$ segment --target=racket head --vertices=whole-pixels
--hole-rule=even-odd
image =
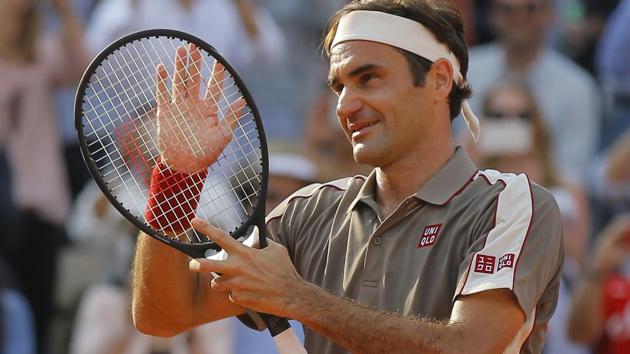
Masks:
[[[151,227],[144,215],[147,200],[151,172],[160,154],[157,148],[155,118],[156,106],[156,65],[163,64],[168,72],[167,87],[171,88],[175,55],[178,47],[192,43],[202,52],[200,71],[202,88],[211,80],[215,61],[225,69],[225,75],[220,96],[216,102],[218,120],[225,119],[231,108],[229,104],[240,97],[245,100],[246,106],[232,133],[232,139],[214,164],[208,167],[208,177],[205,181],[195,216],[206,220],[238,239],[246,235],[252,226],[259,226],[261,243],[265,243],[264,236],[265,203],[268,179],[268,158],[267,143],[261,118],[252,96],[236,71],[216,49],[199,38],[183,32],[169,29],[152,29],[129,34],[117,40],[101,51],[86,69],[77,90],[75,104],[75,125],[83,158],[96,183],[115,208],[127,219],[145,233],[195,258],[206,256],[208,250],[217,251],[221,248],[204,235],[190,228],[172,237],[163,229]]]

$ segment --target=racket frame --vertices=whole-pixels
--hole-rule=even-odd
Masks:
[[[244,222],[237,229],[228,233],[235,239],[242,237],[251,226],[258,226],[260,247],[266,247],[265,206],[268,183],[268,154],[267,141],[259,111],[251,95],[244,82],[235,69],[215,48],[197,37],[187,33],[170,29],[151,29],[128,34],[113,42],[104,49],[94,58],[85,71],[78,86],[75,98],[75,124],[82,156],[97,185],[112,204],[124,217],[146,234],[194,258],[205,258],[208,250],[220,251],[221,247],[211,241],[199,243],[189,243],[181,242],[151,227],[145,222],[134,216],[129,209],[125,207],[109,189],[91,156],[84,132],[83,113],[84,96],[92,77],[108,56],[123,47],[135,41],[152,37],[164,37],[182,40],[195,45],[202,50],[203,55],[214,58],[228,71],[246,102],[256,124],[260,146],[262,171],[260,177],[260,186],[256,206]]]

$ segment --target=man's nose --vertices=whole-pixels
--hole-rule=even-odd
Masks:
[[[338,98],[338,101],[336,109],[337,116],[341,119],[346,119],[361,110],[363,103],[362,99],[356,94],[351,90],[344,87]]]

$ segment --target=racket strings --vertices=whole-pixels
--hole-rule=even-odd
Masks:
[[[83,103],[83,122],[87,124],[86,139],[93,141],[89,144],[90,154],[113,194],[121,201],[136,218],[143,220],[148,192],[148,180],[159,156],[156,132],[157,97],[155,68],[158,63],[163,63],[168,70],[178,46],[186,43],[175,43],[171,40],[149,38],[134,42],[109,55],[91,81],[89,97]],[[233,139],[222,152],[216,162],[209,167],[209,176],[204,180],[197,174],[193,174],[194,183],[168,198],[168,202],[177,202],[182,194],[199,194],[195,187],[198,182],[203,186],[197,207],[197,215],[213,222],[225,230],[234,229],[241,225],[256,205],[261,184],[260,143],[256,124],[248,107],[237,113],[230,104],[243,97],[236,82],[227,69],[221,82],[216,81],[212,70],[217,67],[212,56],[203,51],[201,60],[197,63],[190,59],[185,67],[187,75],[201,75],[200,86],[217,95],[210,95],[211,104],[215,107],[217,124],[227,119],[232,119],[236,122],[225,122]],[[185,118],[192,114],[198,114],[196,106],[175,105],[174,122],[163,128],[172,129],[175,137],[186,137],[175,142],[190,149],[196,157],[201,155],[208,146],[195,138],[197,129],[203,129],[204,125]],[[183,228],[188,222],[183,214],[180,218],[168,221],[170,225],[159,225],[159,231],[181,228],[182,232],[170,236],[182,242],[207,242],[206,237]],[[169,212],[158,205],[157,214]],[[186,199],[187,207],[194,207],[192,201]],[[171,94],[163,98],[168,102],[172,102]],[[172,84],[173,78],[170,74],[166,82]]]
[[[221,95],[223,100],[228,103],[227,107],[230,111],[228,115],[223,114],[222,119],[226,120],[230,119],[239,121],[244,115],[239,117],[236,112],[233,111],[230,102],[234,101],[233,96],[242,97],[238,91],[234,91],[229,95],[224,94],[230,87],[236,87],[234,83],[231,85],[223,88],[219,87],[223,84],[218,82],[215,77],[216,74],[224,74],[224,69],[220,68],[220,72],[216,72],[217,67],[216,66],[212,68],[212,74],[211,74],[207,84],[207,92],[210,92],[211,103],[216,111],[214,114],[217,116],[217,120],[223,111],[219,110],[219,101],[215,95],[217,93]],[[197,126],[192,127],[189,120],[177,121],[177,123],[182,122],[187,129],[186,136],[192,137],[195,144],[198,148],[198,152],[193,150],[194,155],[200,154],[203,148],[202,143],[195,139],[194,130],[200,128]],[[196,75],[201,75],[201,71],[196,62],[192,61],[189,65],[185,65],[184,69],[189,80],[194,80]],[[199,112],[191,112],[190,110],[182,111],[181,109],[182,105],[174,105],[179,111],[179,117],[183,117],[190,114],[201,113]],[[216,214],[224,214],[233,207],[231,206],[227,206],[222,209],[216,210]],[[232,190],[215,196],[215,199],[220,199],[226,197]],[[182,219],[185,219],[185,215],[182,216],[174,221],[179,224],[181,230]],[[174,129],[179,129],[183,132],[182,124],[175,124]],[[180,194],[188,192],[196,184],[192,184],[189,188],[180,192]],[[188,145],[188,148],[194,149],[189,142],[180,142]],[[192,92],[191,94],[199,96],[200,92]],[[166,101],[173,99],[173,97],[164,97]],[[199,241],[199,236],[197,233],[193,233],[198,241]],[[192,106],[192,108],[199,110],[199,106]],[[173,195],[170,199],[174,199],[178,197],[177,195]],[[195,74],[191,75],[191,70],[195,70]],[[244,213],[249,212],[244,207],[243,209]],[[230,126],[234,123],[233,122],[226,123]],[[243,185],[243,182],[239,180],[239,184]],[[210,203],[207,203],[201,206],[210,205]],[[182,85],[186,85],[188,83],[183,82]],[[248,180],[251,187],[251,179]],[[233,170],[232,176],[236,175]],[[220,134],[224,133],[221,129]],[[186,108],[190,108],[191,106],[187,106]],[[236,161],[240,164],[240,160]],[[190,203],[188,206],[191,207]],[[244,166],[239,167],[244,168]]]
[[[234,92],[229,95],[225,95],[226,89],[219,89],[220,84],[215,78],[216,70],[215,72],[216,67],[214,67],[207,85],[206,84],[208,92],[212,92],[218,90],[218,92],[222,97],[225,102],[230,102],[234,100],[233,96],[241,97],[238,91]],[[193,155],[201,154],[202,149],[205,149],[197,139],[194,139],[194,130],[200,128],[191,126],[189,120],[183,120],[184,125],[187,130],[186,135],[192,137],[195,144],[198,149],[195,151],[188,141],[189,148],[193,149]],[[200,75],[201,69],[195,66],[198,64],[194,61],[185,66],[184,69],[189,80],[194,80],[196,75]],[[222,117],[225,121],[229,119],[239,121],[245,114],[237,117],[237,113],[232,110],[232,106],[228,104],[227,108],[230,110],[229,115],[225,115]],[[189,109],[185,111],[179,111],[179,116],[184,116],[201,112],[193,112]],[[214,94],[210,94],[210,98],[213,100],[212,104],[218,108],[219,106],[219,102]],[[216,214],[221,214],[225,213],[233,207],[229,206],[217,210]],[[217,195],[216,194],[214,199],[227,197],[233,190]],[[244,184],[244,182],[248,182],[253,191],[255,188],[251,182],[255,178],[251,178],[244,181],[240,181],[239,184]],[[254,206],[248,198],[256,194],[257,193],[253,193],[247,197],[247,200],[252,208]],[[174,129],[183,129],[181,124],[175,124]],[[176,194],[168,198],[171,200],[175,199],[179,196]],[[180,223],[185,217],[184,215],[175,221]],[[245,166],[240,165],[242,161],[236,160],[242,170]],[[200,207],[211,205],[211,202],[201,205]],[[199,106],[193,106],[192,109],[200,110]],[[164,99],[169,101],[173,98],[169,96]],[[232,176],[236,176],[236,172],[232,169]],[[199,92],[192,92],[193,95],[199,95]],[[185,193],[189,190],[183,190],[179,194]],[[243,212],[248,213],[247,209],[243,208]],[[190,74],[193,69],[195,70],[195,74]],[[233,84],[226,88],[235,87],[235,85]],[[183,106],[180,105],[175,106],[179,109]],[[221,68],[219,74],[225,71]],[[233,122],[228,122],[228,125],[232,125]],[[217,115],[223,112],[217,111]],[[256,177],[256,182],[260,182]],[[195,235],[198,239],[199,235]],[[190,105],[185,108],[190,108]],[[225,132],[221,131],[222,135]],[[185,86],[187,83],[183,83]]]

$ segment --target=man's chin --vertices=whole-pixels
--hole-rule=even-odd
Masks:
[[[381,159],[379,154],[363,145],[359,146],[355,145],[353,149],[353,156],[355,161],[359,164],[364,165],[368,165],[372,167],[379,167],[382,163]]]

